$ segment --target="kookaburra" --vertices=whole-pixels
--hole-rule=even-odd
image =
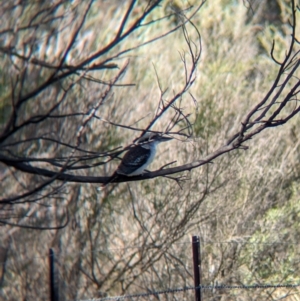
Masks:
[[[141,175],[148,166],[153,160],[155,156],[156,150],[156,146],[161,142],[168,141],[174,138],[163,136],[163,134],[147,133],[137,140],[137,141],[127,152],[124,156],[118,168],[108,180],[106,183],[103,183],[103,187],[110,183],[118,177],[118,175],[123,175],[129,177]]]
[[[137,144],[130,148],[124,156],[122,160],[115,173],[120,175],[131,176],[141,175],[147,167],[151,164],[154,159],[156,152],[156,148],[159,143],[167,141],[173,139],[170,137],[166,137],[161,134],[153,133],[147,133],[137,140]]]
[[[173,139],[172,137],[163,136],[163,134],[151,133],[147,133],[138,139],[136,144],[131,147],[125,154],[120,164],[114,174],[110,177],[106,183],[103,183],[103,187],[110,183],[120,175],[124,175],[129,177],[134,176],[141,175],[145,170],[152,162],[155,156],[156,152],[156,148],[159,143]]]

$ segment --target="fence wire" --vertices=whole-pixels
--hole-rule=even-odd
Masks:
[[[284,288],[295,288],[300,287],[300,283],[298,284],[265,284],[243,285],[203,285],[196,287],[187,287],[170,289],[158,291],[144,293],[130,294],[131,295],[114,296],[101,298],[85,299],[75,300],[78,301],[106,301],[117,300],[115,301],[130,299],[145,297],[162,295],[167,294],[182,292],[199,289],[203,290],[207,290],[230,289],[228,290],[237,289],[253,289]]]

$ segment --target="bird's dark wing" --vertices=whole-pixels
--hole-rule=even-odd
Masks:
[[[117,173],[122,174],[129,174],[133,172],[142,166],[147,163],[147,161],[151,154],[150,149],[147,149],[139,145],[136,145],[127,152],[124,156],[117,170]]]

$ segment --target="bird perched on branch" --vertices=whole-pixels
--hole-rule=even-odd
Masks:
[[[163,136],[163,134],[153,133],[147,133],[137,140],[137,144],[132,147],[127,151],[122,160],[120,164],[115,172],[111,177],[108,183],[109,183],[119,175],[124,175],[129,177],[134,176],[141,175],[145,170],[153,161],[156,153],[156,148],[159,143],[171,140],[171,137]]]
[[[147,167],[151,164],[154,159],[156,152],[156,148],[159,143],[171,140],[171,137],[162,136],[161,134],[151,133],[147,133],[137,140],[137,144],[127,151],[122,160],[116,172],[118,174],[129,176],[133,176],[142,174]]]

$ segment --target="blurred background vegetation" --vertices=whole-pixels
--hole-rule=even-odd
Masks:
[[[180,187],[172,180],[160,177],[152,180],[111,185],[103,191],[95,184],[66,184],[51,201],[21,204],[12,209],[14,214],[37,225],[52,225],[54,220],[61,224],[67,207],[70,217],[69,225],[60,230],[37,231],[7,226],[0,227],[1,300],[39,300],[48,298],[48,248],[53,248],[57,256],[61,300],[74,300],[161,290],[193,285],[191,235],[201,235],[203,284],[300,283],[299,224],[300,213],[299,200],[299,115],[283,126],[267,130],[247,143],[248,149],[223,155],[210,164],[186,173],[189,179]],[[190,91],[197,103],[187,94],[183,96],[184,109],[191,114],[193,137],[187,140],[174,140],[160,147],[151,169],[155,169],[174,160],[179,165],[202,157],[212,152],[239,128],[243,116],[263,97],[274,81],[278,67],[270,57],[272,42],[276,41],[274,55],[279,61],[283,58],[289,43],[291,6],[289,0],[208,0],[192,20],[201,33],[203,50],[195,82]],[[99,116],[117,123],[142,127],[150,121],[157,107],[160,95],[157,77],[167,99],[174,95],[184,81],[184,71],[179,53],[188,51],[181,29],[170,35],[127,53],[114,61],[121,65],[128,61],[128,68],[121,82],[136,85],[116,87],[99,110]],[[67,59],[68,63],[79,61],[112,39],[127,6],[127,1],[99,1],[94,1],[75,48],[71,51]],[[39,57],[55,64],[58,60],[60,49],[65,47],[73,22],[82,10],[80,1],[69,1],[58,7],[56,12],[57,20],[44,25],[41,31],[35,31]],[[22,84],[12,87],[8,75],[18,77],[18,63],[2,53],[0,57],[0,123],[3,128],[11,111],[10,102],[13,93],[25,94],[48,75],[33,67]],[[93,119],[84,133],[81,147],[95,152],[127,145],[137,136],[136,132]],[[29,31],[17,31],[44,5],[39,1],[5,9],[2,5],[0,45],[7,45],[7,39],[21,49],[32,38]],[[298,289],[260,289],[262,290],[204,291],[205,300],[277,300],[285,295],[285,300],[300,300]],[[72,111],[80,111],[92,106],[103,90],[101,83],[81,80],[68,91],[67,100],[59,109],[61,114]],[[174,15],[131,35],[115,48],[116,53],[123,49],[131,48],[174,27],[180,21]],[[61,85],[55,84],[35,98],[36,102],[23,104],[24,121],[28,113],[45,111],[52,100],[61,98],[64,88],[75,80],[66,78]],[[15,173],[4,165],[0,165],[1,194],[8,197],[27,181],[35,181],[35,176]],[[70,141],[75,139],[70,133],[75,131],[83,118],[74,117],[75,123],[46,121],[38,128],[32,125],[32,133],[56,133]],[[20,154],[59,156],[65,154],[49,141],[33,142],[17,149]],[[195,5],[197,1],[165,0],[149,17],[149,21]],[[118,163],[117,159],[109,164],[91,169],[88,175],[105,176],[112,174]],[[92,71],[99,81],[106,81],[114,70]],[[134,14],[142,11],[148,2],[140,0],[135,7]],[[155,130],[161,130],[167,125],[167,119],[162,119],[156,125]],[[187,292],[180,300],[193,299],[193,292]],[[176,300],[176,295],[165,295],[161,299]],[[3,34],[4,28],[15,28],[15,32]],[[7,207],[3,206],[0,214],[7,214]],[[25,134],[21,131],[16,139],[21,139]],[[57,32],[57,21],[63,29]],[[18,177],[17,185],[11,178]]]

